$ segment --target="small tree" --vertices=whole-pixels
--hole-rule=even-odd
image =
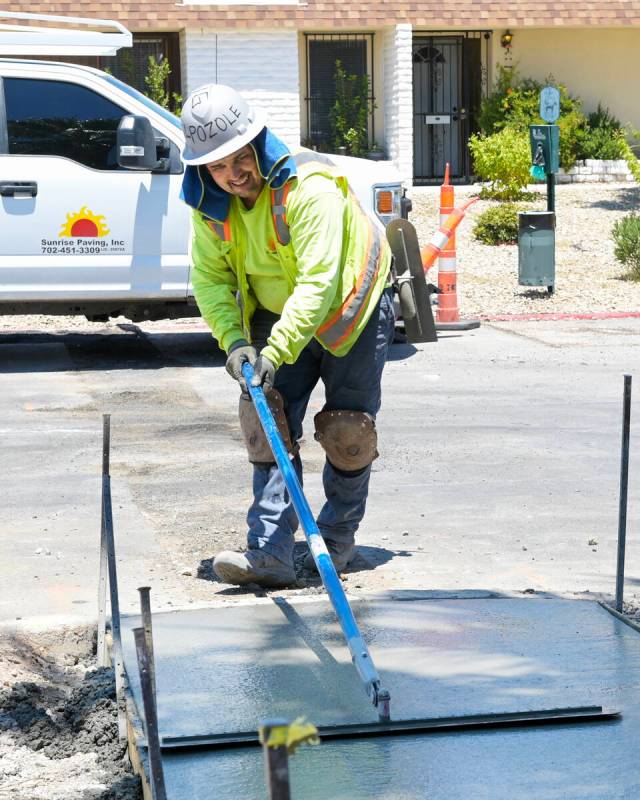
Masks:
[[[182,97],[176,93],[169,93],[167,89],[167,82],[172,70],[168,59],[164,58],[156,59],[155,56],[149,56],[147,74],[144,79],[148,89],[146,93],[149,97],[161,106],[179,115],[182,103]]]
[[[504,200],[517,200],[526,197],[525,190],[529,182],[530,152],[528,135],[521,131],[507,127],[489,136],[472,135],[468,143],[473,158],[474,170],[481,179],[491,181],[491,186],[483,190],[481,196]]]
[[[359,75],[347,73],[340,60],[336,60],[334,77],[336,89],[336,99],[329,113],[333,146],[336,149],[344,146],[350,154],[356,156],[363,155],[368,150],[369,132],[369,118],[375,106],[370,98],[370,83],[368,75]]]

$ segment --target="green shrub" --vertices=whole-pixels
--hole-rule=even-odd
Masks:
[[[474,237],[479,241],[489,245],[508,244],[516,243],[518,239],[518,215],[519,207],[512,203],[506,203],[486,209],[478,217],[473,232]]]
[[[517,72],[512,68],[508,68],[498,65],[497,77],[491,94],[482,100],[477,120],[481,132],[486,135],[490,135],[502,129],[508,122],[507,118],[510,110],[509,97],[513,92],[515,84],[518,80]]]
[[[640,183],[640,162],[633,152],[629,144],[625,139],[624,144],[624,155],[622,156],[626,161],[630,171],[636,181]]]
[[[633,280],[640,281],[640,214],[633,212],[614,223],[612,234],[615,246],[614,251],[615,256],[618,261],[629,268],[629,277]]]
[[[587,118],[588,126],[591,130],[602,129],[612,131],[620,131],[623,127],[619,119],[614,116],[607,107],[604,107],[599,103],[595,112],[591,112]]]
[[[580,158],[587,159],[597,159],[614,160],[627,158],[627,145],[623,131],[613,131],[603,128],[588,129],[581,144]]]
[[[342,146],[346,147],[348,154],[355,156],[362,156],[368,151],[369,127],[369,118],[376,107],[371,98],[370,80],[368,76],[347,73],[340,60],[336,60],[334,79],[335,83],[336,99],[329,113],[329,117],[333,146],[335,150]]]
[[[589,114],[587,118],[587,123],[578,152],[578,159],[626,159],[628,154],[624,130],[619,120],[606,108],[599,104],[597,110]]]
[[[148,62],[147,75],[145,76],[144,81],[148,88],[146,94],[154,101],[164,108],[170,110],[175,114],[179,116],[181,112],[182,98],[178,93],[170,93],[166,90],[168,78],[171,73],[171,67],[169,62],[165,57],[158,60],[153,56],[148,56]]]
[[[628,143],[627,137],[633,138],[637,137],[638,132],[628,126],[623,126],[620,121],[606,108],[599,104],[597,110],[588,115],[588,126],[579,158],[584,158],[625,160],[634,178],[640,182],[640,163]]]
[[[640,163],[628,145],[627,138],[635,133],[625,126],[605,107],[599,104],[597,110],[586,117],[582,112],[580,100],[571,96],[565,86],[557,85],[560,92],[560,116],[557,122],[560,129],[560,165],[567,170],[579,159],[625,159],[634,177],[640,182]],[[544,85],[553,85],[555,80],[551,76],[543,83],[527,78],[521,78],[516,69],[499,66],[496,83],[490,96],[482,100],[478,121],[481,131],[488,136],[508,127],[525,132],[531,124],[544,124],[539,115],[539,94]]]
[[[567,170],[574,166],[577,160],[584,158],[581,154],[583,142],[587,131],[586,124],[586,120],[583,114],[579,111],[574,110],[560,116],[556,123],[559,127],[559,136],[560,166]]]
[[[637,138],[640,132],[629,125],[624,126],[608,109],[599,104],[597,110],[588,115],[588,127],[580,158],[608,159],[625,160],[635,180],[640,182],[640,163],[632,150],[628,140]]]
[[[491,181],[491,186],[483,192],[483,196],[506,200],[514,200],[523,198],[525,189],[530,179],[529,171],[531,159],[528,134],[507,127],[489,136],[475,135],[470,136],[469,145],[473,160],[475,173],[483,180]]]
[[[587,121],[581,109],[581,101],[571,96],[565,86],[555,84],[552,75],[543,83],[528,78],[522,79],[515,68],[498,67],[498,76],[491,95],[482,101],[478,120],[481,130],[488,135],[495,133],[507,127],[528,133],[529,124],[546,124],[539,115],[540,91],[547,85],[557,85],[560,92],[560,117],[557,124],[560,128],[560,164],[566,169],[570,168],[580,156],[579,152],[587,125]]]

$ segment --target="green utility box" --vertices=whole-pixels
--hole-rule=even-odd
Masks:
[[[530,133],[530,142],[533,165],[542,167],[547,174],[553,174],[558,172],[559,168],[559,127],[556,125],[532,125],[529,127]]]
[[[518,254],[519,276],[519,284],[529,286],[546,286],[550,294],[554,292],[555,284],[555,213],[548,211],[519,212]]]

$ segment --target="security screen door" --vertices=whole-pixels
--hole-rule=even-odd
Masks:
[[[446,163],[450,163],[451,177],[463,181],[471,178],[471,166],[467,144],[469,136],[475,128],[475,116],[480,102],[482,71],[480,38],[454,35],[414,36],[413,45],[413,93],[414,177],[415,183],[436,183],[443,177]]]

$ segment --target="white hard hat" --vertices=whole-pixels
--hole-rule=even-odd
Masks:
[[[184,104],[181,117],[185,138],[185,147],[182,153],[183,161],[188,164],[198,165],[224,158],[245,146],[265,127],[266,115],[262,109],[253,109],[237,91],[228,86],[220,84],[208,84],[197,89],[189,95]]]

